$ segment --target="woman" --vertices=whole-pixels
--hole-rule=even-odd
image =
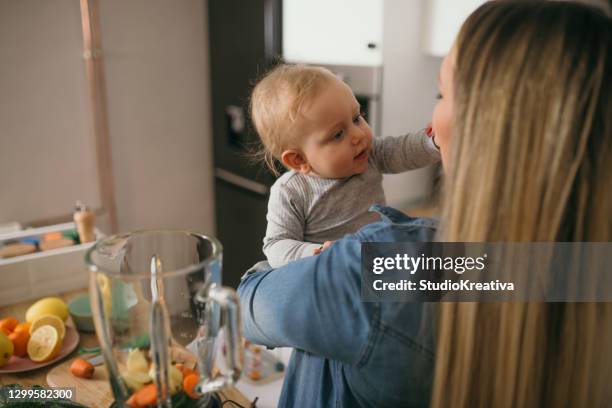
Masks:
[[[246,338],[270,346],[291,346],[297,349],[289,366],[279,406],[326,406],[464,406],[604,406],[612,400],[609,387],[612,335],[612,310],[609,304],[442,303],[436,319],[430,319],[420,303],[363,303],[360,296],[361,242],[432,241],[436,232],[433,220],[411,219],[390,208],[377,207],[384,219],[340,240],[318,256],[304,259],[275,270],[252,269],[239,286]],[[612,24],[609,18],[586,6],[561,2],[496,1],[483,5],[465,22],[452,52],[442,63],[440,83],[441,99],[434,113],[433,126],[448,177],[442,227],[436,239],[444,241],[610,241],[612,237],[612,202],[609,179],[612,174]]]
[[[445,60],[442,67],[441,100],[434,113],[434,123],[448,170],[448,186],[441,235],[444,241],[612,241],[612,22],[596,11],[577,4],[535,2],[486,4],[466,21],[457,40],[457,52]],[[610,382],[612,346],[612,309],[609,304],[458,303],[441,305],[433,401],[435,406],[609,406],[612,402]],[[448,115],[452,115],[452,152],[446,151],[449,145]]]

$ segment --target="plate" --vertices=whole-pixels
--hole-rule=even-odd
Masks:
[[[57,356],[51,360],[41,363],[34,362],[27,357],[23,358],[15,356],[12,357],[7,364],[0,368],[0,374],[5,374],[25,372],[35,370],[52,364],[68,356],[79,344],[79,333],[72,327],[66,325],[66,332],[62,348]]]

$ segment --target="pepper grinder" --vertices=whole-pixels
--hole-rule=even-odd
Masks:
[[[96,240],[95,235],[95,214],[85,204],[80,201],[77,201],[75,211],[73,215],[74,221],[76,225],[79,238],[80,242],[83,243],[91,242]]]

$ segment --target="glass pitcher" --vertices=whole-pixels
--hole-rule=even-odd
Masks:
[[[207,406],[212,392],[234,384],[241,375],[243,355],[239,307],[236,292],[221,285],[222,247],[216,239],[186,231],[143,231],[112,236],[101,240],[87,252],[85,259],[91,272],[90,281],[91,302],[96,332],[109,374],[112,391],[118,406],[123,406],[136,390],[148,384],[154,384],[157,407],[171,407],[173,402],[185,398],[179,368],[193,369],[199,373],[199,379],[190,398],[197,397],[197,406]],[[225,355],[226,373],[218,373],[214,363],[218,352]],[[217,343],[220,333],[224,333],[225,345],[221,348]]]

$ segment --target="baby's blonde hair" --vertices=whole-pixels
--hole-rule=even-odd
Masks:
[[[325,68],[298,64],[281,64],[269,71],[257,84],[253,90],[250,103],[251,118],[262,143],[263,147],[259,154],[270,169],[274,174],[279,175],[275,162],[277,160],[282,163],[281,156],[284,150],[297,146],[299,136],[292,128],[303,106],[311,101],[323,88],[327,84],[335,78],[334,74]]]

